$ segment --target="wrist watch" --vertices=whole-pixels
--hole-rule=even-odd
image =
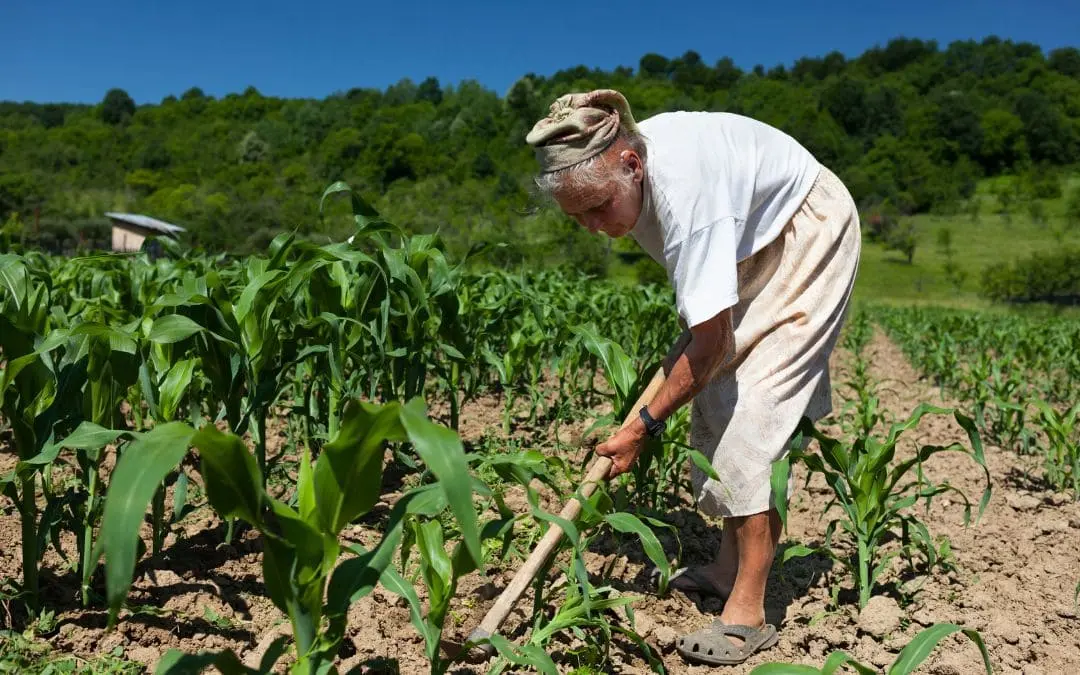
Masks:
[[[640,416],[645,426],[647,434],[651,437],[656,438],[661,436],[666,427],[666,422],[656,420],[648,413],[647,405],[640,408]]]

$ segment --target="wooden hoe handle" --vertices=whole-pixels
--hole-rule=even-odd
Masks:
[[[496,632],[525,590],[556,549],[563,534],[563,529],[553,522],[539,543],[488,612],[478,627],[468,637],[469,643],[488,638]],[[659,391],[666,379],[663,365],[657,369],[648,385],[624,420],[620,428],[626,427],[637,418],[640,407],[649,403]],[[612,460],[607,457],[598,457],[594,461],[580,488],[581,495],[586,499],[593,494],[599,482],[605,479],[612,465]],[[580,514],[582,506],[579,500],[575,497],[569,500],[559,514],[560,518],[572,522]],[[666,360],[672,362],[682,353],[689,341],[690,336],[687,330],[674,345]],[[495,648],[489,643],[472,646],[476,656],[491,656]]]

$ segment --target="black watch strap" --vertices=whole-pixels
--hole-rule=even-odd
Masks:
[[[640,416],[645,425],[647,434],[651,437],[659,437],[664,431],[666,427],[666,422],[656,420],[648,413],[647,405],[640,408]]]

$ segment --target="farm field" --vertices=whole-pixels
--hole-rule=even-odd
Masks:
[[[40,672],[51,659],[64,672],[187,672],[216,663],[224,672],[447,672],[704,673],[713,669],[686,665],[673,649],[678,636],[707,624],[721,602],[663,589],[675,568],[713,558],[720,524],[700,517],[690,498],[686,410],[632,472],[590,497],[554,563],[518,603],[486,664],[450,662],[439,644],[462,642],[483,617],[584,475],[592,447],[624,417],[679,331],[668,291],[654,286],[637,292],[568,271],[472,274],[447,261],[432,236],[405,237],[353,196],[357,235],[352,243],[320,246],[279,236],[265,254],[248,258],[0,256],[2,549],[5,636],[0,663],[19,672]],[[834,359],[834,414],[805,431],[817,439],[791,467],[799,481],[770,586],[768,617],[780,630],[779,645],[726,672],[745,673],[771,661],[821,666],[836,649],[879,671],[932,637],[941,640],[918,672],[983,673],[981,643],[995,673],[1054,673],[1080,670],[1080,406],[1080,327],[1068,320],[858,304]]]

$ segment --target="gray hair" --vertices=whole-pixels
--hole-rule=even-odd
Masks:
[[[556,191],[570,191],[575,192],[587,189],[598,189],[613,184],[622,188],[628,188],[632,180],[633,173],[624,169],[612,173],[603,166],[602,158],[606,151],[571,166],[551,172],[543,173],[535,177],[534,181],[542,194],[550,198]],[[647,150],[644,136],[621,128],[610,147],[616,145],[621,138],[640,156],[644,163],[647,158]]]

